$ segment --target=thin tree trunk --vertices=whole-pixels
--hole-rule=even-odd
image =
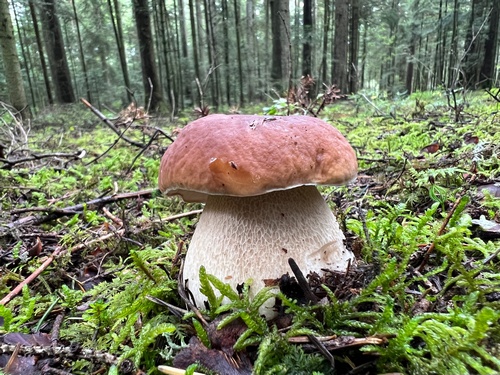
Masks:
[[[328,38],[330,31],[330,0],[324,0],[324,8],[323,31],[322,55],[321,64],[321,82],[326,84],[327,80],[328,65],[327,61],[328,43]]]
[[[472,87],[480,80],[479,76],[480,68],[482,64],[481,58],[483,52],[479,50],[482,46],[482,36],[484,33],[481,29],[484,5],[482,0],[472,0],[468,28],[464,45],[465,53],[463,64],[463,70],[465,77],[467,86]]]
[[[159,110],[163,100],[161,85],[158,77],[155,59],[155,55],[152,34],[150,16],[148,4],[148,0],[133,0],[134,15],[139,43],[139,47],[141,60],[143,85],[145,93],[145,106],[154,111]]]
[[[240,106],[244,104],[244,97],[243,76],[242,55],[241,48],[240,25],[240,10],[238,4],[238,0],[234,0],[235,21],[236,37],[237,58],[238,62],[238,66],[239,88],[239,104]]]
[[[30,92],[32,103],[33,108],[36,108],[37,104],[36,95],[35,97],[31,76],[32,67],[30,55],[28,47],[25,47],[23,40],[23,36],[20,34],[22,29],[26,37],[26,27],[21,27],[18,18],[16,8],[14,5],[13,10],[19,42],[24,63],[26,75],[28,81],[28,85]]]
[[[347,0],[336,0],[335,17],[335,28],[333,62],[333,73],[332,82],[340,89],[342,93],[347,93],[349,89],[347,73],[348,69],[347,64],[347,43],[349,34],[348,27],[348,22],[349,18],[348,11],[348,4]]]
[[[23,119],[26,119],[30,117],[29,111],[27,109],[27,101],[24,89],[20,64],[17,52],[12,23],[7,0],[0,0],[0,48],[3,62],[5,78],[9,95],[10,102],[14,108],[18,111],[18,116]]]
[[[56,98],[59,103],[71,103],[75,101],[75,97],[67,59],[65,51],[62,31],[56,11],[55,4],[55,0],[46,0],[42,9],[42,21],[45,31],[45,39],[47,46],[47,53],[52,75],[52,80],[54,84]]]
[[[181,42],[182,56],[185,59],[189,58],[188,57],[188,51],[187,46],[188,46],[187,42],[186,31],[184,7],[184,0],[178,0],[179,27],[180,37]]]
[[[481,78],[483,80],[480,86],[483,88],[492,88],[495,83],[495,68],[497,57],[499,34],[500,2],[496,0],[493,0],[491,11],[489,18],[489,23],[488,34],[484,46],[484,51],[485,51],[483,63],[481,67]]]
[[[190,15],[190,20],[192,44],[193,54],[194,74],[195,80],[200,80],[200,69],[199,64],[198,49],[197,30],[194,10],[193,3],[194,0],[188,0],[189,9]],[[195,90],[196,94],[197,92],[195,101],[201,109],[202,105],[201,98],[199,94],[197,89]]]
[[[416,48],[416,41],[418,32],[417,27],[417,19],[416,19],[419,6],[419,0],[415,0],[412,5],[411,14],[411,19],[409,27],[410,37],[408,48],[407,66],[406,73],[405,87],[408,95],[413,92],[414,67],[414,63]]]
[[[228,0],[222,0],[221,3],[223,19],[222,25],[223,31],[223,40],[224,46],[223,50],[224,56],[225,74],[225,90],[226,102],[228,106],[232,106],[231,93],[231,83],[229,78],[232,74],[231,66],[229,56],[229,33],[228,29],[229,17]],[[237,48],[239,48],[239,40],[237,43]]]
[[[257,48],[256,49],[254,22],[255,17],[254,0],[246,0],[246,48],[245,52],[246,56],[247,77],[246,77],[248,88],[247,96],[249,102],[252,102],[254,98],[255,76],[255,65],[259,66],[258,56],[259,52]]]
[[[178,108],[183,108],[184,104],[184,91],[186,88],[184,84],[184,73],[182,69],[182,63],[181,50],[185,47],[187,51],[187,46],[181,47],[180,35],[178,18],[177,1],[174,0],[174,14],[175,36],[175,42],[174,49],[176,58],[174,66],[175,76],[175,84],[176,88],[175,93],[175,97],[177,97],[176,113]],[[187,94],[189,95],[189,90],[187,90]],[[174,45],[174,40],[172,42]]]
[[[362,60],[361,67],[361,76],[359,88],[364,90],[365,86],[366,65],[367,51],[367,35],[368,23],[365,19],[363,31],[363,42],[362,53],[361,62]]]
[[[41,64],[44,81],[48,102],[51,106],[54,102],[50,82],[47,66],[45,61],[45,57],[43,45],[42,40],[40,33],[36,11],[33,0],[30,0],[28,3],[30,11],[31,18],[32,18],[36,41]]]
[[[302,66],[302,76],[312,75],[312,29],[313,25],[312,8],[312,0],[303,0],[303,33]]]
[[[443,40],[442,35],[443,31],[442,4],[443,0],[439,0],[439,8],[437,24],[437,29],[436,44],[434,54],[434,75],[431,87],[433,89],[440,85],[442,81],[442,71],[443,73],[442,56]]]
[[[213,105],[216,109],[219,107],[220,101],[219,95],[220,93],[219,86],[220,82],[218,76],[219,78],[216,50],[216,41],[214,33],[213,16],[213,0],[205,0],[205,17],[207,32],[207,46],[209,54],[210,67],[211,83],[211,87],[212,101]]]
[[[163,85],[167,94],[168,100],[172,108],[175,106],[174,99],[170,94],[171,91],[173,91],[172,84],[172,78],[173,70],[170,63],[170,59],[168,53],[169,48],[168,46],[169,36],[167,31],[168,23],[166,12],[166,5],[164,0],[160,0],[158,5],[159,11],[154,14],[159,17],[157,24],[158,31],[156,40],[159,42],[158,51],[159,55],[162,57],[161,64],[164,68],[164,79],[160,78]],[[162,69],[159,70],[161,76]]]
[[[278,90],[284,90],[290,83],[290,43],[290,25],[289,2],[286,0],[270,0],[271,14],[272,42],[272,60],[271,79]]]
[[[87,95],[87,101],[92,102],[90,85],[89,82],[85,59],[85,54],[84,56],[82,41],[80,32],[79,21],[77,13],[75,1],[71,1],[72,5],[74,18],[76,27],[80,57],[81,62],[82,66],[82,72],[83,70],[85,84]]]
[[[202,41],[202,37],[204,33],[202,25],[202,21],[204,18],[204,14],[201,9],[201,6],[203,2],[202,0],[195,0],[195,7],[197,23],[196,22],[197,28],[198,41],[199,45],[197,46],[199,53],[199,60],[201,69],[206,69],[206,64],[205,62],[210,60],[210,58],[205,57],[204,54],[205,53],[202,47],[203,42]],[[201,75],[200,77],[201,80]]]
[[[359,41],[359,23],[360,13],[358,0],[351,0],[351,18],[350,37],[349,72],[349,92],[353,93],[357,92],[358,80],[358,63]]]
[[[451,41],[451,47],[449,61],[448,87],[454,88],[459,78],[458,56],[458,29],[459,7],[459,0],[454,0],[453,17],[453,21]]]
[[[123,36],[121,19],[121,15],[118,0],[114,0],[112,5],[112,0],[108,0],[108,5],[116,42],[124,84],[126,89],[128,102],[133,102],[132,89],[129,78],[127,62],[125,52]]]

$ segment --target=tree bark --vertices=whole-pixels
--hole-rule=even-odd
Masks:
[[[289,84],[290,60],[290,23],[289,0],[270,0],[271,23],[272,39],[272,59],[271,78],[277,90],[285,90]]]
[[[463,65],[463,69],[466,81],[463,83],[470,87],[474,87],[476,83],[480,80],[479,74],[481,69],[483,52],[481,49],[485,33],[481,26],[483,22],[483,11],[484,7],[483,0],[472,0],[468,27],[464,45],[465,53]]]
[[[359,42],[359,25],[360,13],[359,4],[358,0],[351,0],[350,37],[350,41],[349,46],[350,50],[349,57],[349,92],[354,94],[357,90],[358,84],[358,64]]]
[[[230,53],[229,40],[229,29],[228,25],[229,21],[229,17],[228,0],[222,0],[221,3],[223,22],[222,21],[223,35],[223,40],[224,46],[223,51],[224,55],[225,75],[224,73],[226,89],[225,87],[226,104],[229,106],[233,105],[232,104],[231,83],[230,79],[232,72],[229,54]],[[239,48],[239,42],[238,40],[236,48]]]
[[[324,8],[323,31],[323,42],[322,49],[321,72],[321,82],[326,84],[327,80],[328,65],[327,61],[328,43],[328,38],[330,30],[330,0],[324,0]]]
[[[413,92],[414,68],[414,62],[416,50],[417,34],[418,36],[417,24],[418,20],[417,18],[417,14],[419,6],[419,0],[415,0],[411,8],[411,19],[409,22],[409,31],[410,37],[408,45],[407,58],[407,64],[405,86],[408,95]]]
[[[158,77],[155,59],[154,45],[153,42],[150,16],[148,4],[148,0],[133,0],[134,15],[139,43],[140,57],[141,57],[142,77],[145,94],[145,106],[155,111],[159,110],[163,102],[163,98],[161,86]]]
[[[82,70],[84,75],[85,84],[87,96],[87,100],[92,103],[91,93],[88,75],[86,64],[84,50],[83,52],[82,38],[81,38],[79,22],[75,1],[71,1],[75,23],[77,35],[80,58],[82,66]]]
[[[348,12],[348,0],[337,0],[335,8],[335,26],[333,58],[332,81],[340,89],[342,93],[347,93],[349,89],[348,84],[348,78],[347,73],[348,69],[347,64],[347,50],[349,33],[348,26],[349,15]]]
[[[194,0],[188,0],[189,11],[190,15],[190,23],[192,43],[193,54],[194,74],[195,80],[200,81],[200,72],[198,52],[198,46],[197,31],[196,20],[193,3]],[[196,98],[194,100],[198,105],[201,109],[202,105],[200,94],[197,89],[193,91],[196,92]]]
[[[21,26],[18,15],[15,5],[12,9],[13,11],[20,48],[22,56],[23,63],[25,68],[26,76],[30,93],[31,99],[31,104],[34,112],[36,110],[37,104],[37,98],[34,93],[34,89],[31,77],[34,71],[32,62],[31,57],[29,46],[25,46],[23,40],[28,40],[26,32],[26,27]]]
[[[252,102],[254,97],[255,83],[254,85],[255,75],[255,66],[259,66],[258,56],[260,52],[256,47],[255,32],[255,17],[254,0],[246,0],[246,49],[245,51],[246,57],[247,77],[246,77],[248,88],[247,97],[249,102]]]
[[[209,58],[210,68],[209,68],[211,94],[212,98],[212,103],[216,110],[219,106],[220,102],[219,94],[220,96],[219,83],[219,75],[217,67],[218,66],[216,50],[216,40],[214,32],[214,19],[213,14],[215,6],[214,0],[204,0],[205,8],[205,17],[207,40],[207,45]]]
[[[497,55],[499,35],[500,3],[498,0],[493,0],[492,5],[491,12],[489,16],[489,23],[488,34],[484,46],[484,59],[481,68],[481,77],[482,81],[480,85],[483,88],[492,88],[495,82],[495,64],[497,59]]]
[[[241,48],[240,25],[240,11],[238,3],[238,0],[234,0],[235,21],[236,37],[237,58],[238,64],[239,91],[239,104],[240,106],[244,104],[244,96],[243,75],[243,70],[242,57]]]
[[[453,17],[452,31],[451,42],[451,47],[449,59],[448,74],[448,88],[455,88],[459,78],[458,53],[458,28],[459,8],[460,0],[454,0]]]
[[[302,62],[302,75],[304,76],[312,74],[312,37],[313,27],[312,4],[312,0],[303,0],[303,39]]]
[[[20,64],[17,52],[12,23],[7,0],[0,0],[0,47],[3,59],[4,72],[10,101],[12,105],[18,112],[19,117],[23,119],[29,118],[29,112],[27,109],[27,101],[24,89]]]
[[[59,20],[56,11],[56,7],[55,0],[45,0],[41,13],[42,17],[42,22],[45,32],[45,39],[48,59],[55,91],[56,100],[60,103],[71,103],[75,102],[75,97],[65,50],[62,32]]]
[[[119,8],[119,4],[118,0],[113,0],[113,5],[111,1],[112,0],[108,0],[108,5],[116,42],[120,63],[123,79],[127,94],[127,98],[129,103],[133,101],[132,93],[132,89],[129,77],[127,62],[125,52],[121,19],[121,13]]]
[[[42,67],[42,73],[44,80],[45,88],[47,96],[48,102],[51,106],[54,102],[54,101],[50,84],[49,74],[45,60],[45,55],[42,40],[40,33],[34,2],[35,1],[31,0],[27,3],[29,4],[30,14],[32,19],[36,42],[40,59],[41,69]]]

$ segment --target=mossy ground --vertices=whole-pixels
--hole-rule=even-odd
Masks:
[[[330,275],[323,279],[311,278],[311,286],[324,303],[306,306],[283,294],[279,297],[290,315],[286,325],[279,329],[258,317],[258,302],[242,299],[209,276],[205,279],[207,292],[216,287],[233,300],[226,308],[213,299],[209,317],[228,312],[221,326],[243,319],[245,331],[236,343],[241,356],[249,356],[256,374],[377,373],[396,372],[411,374],[491,374],[500,373],[500,308],[499,231],[477,223],[499,224],[500,140],[499,104],[485,93],[469,93],[461,99],[463,106],[450,105],[444,93],[418,93],[399,101],[360,96],[326,107],[320,116],[338,127],[356,149],[359,160],[359,178],[347,187],[321,189],[348,235],[348,246],[356,252],[359,266],[346,275]],[[0,160],[0,298],[7,295],[57,249],[62,253],[17,296],[0,307],[0,333],[48,333],[58,328],[58,345],[73,343],[115,355],[121,363],[126,359],[145,373],[157,373],[156,365],[168,364],[194,333],[208,346],[211,338],[192,313],[181,318],[154,300],[158,299],[185,308],[176,288],[180,254],[184,251],[196,223],[196,214],[170,220],[170,216],[202,208],[159,196],[155,191],[159,159],[170,141],[160,136],[145,151],[126,143],[82,107],[57,108],[39,116],[21,132],[7,116],[0,139],[8,160],[49,153],[85,154],[81,157],[53,156],[10,165]],[[293,336],[381,337],[384,343],[331,350],[336,366],[316,348],[290,342]],[[53,359],[51,365],[76,374],[127,372],[123,365],[103,363],[91,356],[64,361]],[[159,117],[136,123],[125,134],[145,144],[152,137],[148,127],[160,127],[171,136],[191,118],[186,116],[172,123]],[[153,189],[152,193],[108,203],[84,206],[69,214],[62,209],[98,198]],[[27,225],[21,221],[30,215],[38,219]],[[59,327],[55,320],[60,314],[64,317]],[[260,113],[261,109],[248,108],[246,112]]]

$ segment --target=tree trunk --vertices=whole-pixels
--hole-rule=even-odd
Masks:
[[[181,44],[182,54],[183,59],[187,59],[188,56],[186,30],[185,20],[184,7],[184,1],[182,0],[178,0],[179,18],[179,27]]]
[[[179,93],[179,108],[183,108],[184,106],[185,97],[191,97],[191,91],[190,86],[185,83],[191,81],[191,72],[186,66],[188,55],[185,19],[184,8],[184,1],[182,0],[174,1],[174,2],[176,33],[177,53],[178,58],[177,65],[179,73],[178,75]]]
[[[255,66],[259,64],[258,57],[259,51],[256,47],[255,38],[255,21],[254,23],[255,17],[254,0],[247,0],[246,3],[246,51],[245,49],[246,59],[247,77],[246,77],[248,88],[247,97],[249,102],[252,102],[254,97],[255,77]]]
[[[51,105],[54,103],[47,66],[45,60],[44,54],[44,50],[42,40],[40,33],[36,11],[33,0],[28,1],[30,13],[32,19],[38,51],[39,56],[44,80],[45,88],[49,104]]]
[[[443,42],[444,42],[442,37],[443,31],[442,4],[443,0],[440,0],[439,4],[439,8],[437,24],[437,29],[436,44],[434,54],[434,74],[433,81],[431,87],[433,89],[442,84],[443,69],[442,50],[443,46]]]
[[[361,66],[361,74],[359,87],[362,89],[365,88],[365,82],[366,70],[367,48],[367,35],[368,23],[366,19],[365,19],[364,23],[363,32],[362,43],[363,43],[362,47]]]
[[[28,81],[28,85],[30,92],[32,107],[34,111],[37,106],[37,98],[34,93],[34,89],[32,81],[31,76],[33,72],[33,66],[29,46],[25,46],[23,39],[28,40],[26,36],[26,27],[21,27],[18,15],[16,11],[16,7],[14,5],[13,10],[17,33],[19,40],[20,47],[23,59],[23,63],[25,68],[26,76]],[[21,30],[24,33],[21,36]]]
[[[224,46],[223,51],[224,55],[225,75],[224,73],[226,87],[225,92],[226,98],[226,102],[228,106],[232,105],[231,85],[231,81],[229,77],[232,75],[232,72],[229,55],[230,50],[229,45],[229,33],[228,29],[229,17],[228,0],[222,0],[221,4],[223,19],[222,25],[223,31],[223,38]],[[236,48],[239,48],[239,42],[238,40]]]
[[[237,58],[238,62],[238,66],[239,88],[239,104],[240,106],[244,104],[244,95],[243,78],[242,55],[241,51],[240,22],[240,10],[238,4],[238,0],[234,0],[235,21],[236,37]]]
[[[458,29],[459,7],[459,0],[454,0],[453,17],[452,31],[451,42],[451,47],[449,59],[448,87],[453,89],[456,85],[458,81],[459,77],[458,54]]]
[[[158,31],[156,40],[161,41],[161,46],[157,46],[158,54],[162,57],[160,65],[164,67],[165,77],[161,80],[161,75],[162,69],[160,69],[160,79],[167,94],[170,105],[175,111],[176,107],[175,98],[171,93],[175,91],[173,80],[174,70],[172,66],[171,60],[169,57],[169,42],[170,38],[169,27],[169,22],[167,14],[166,5],[164,0],[160,0],[158,6],[160,11],[155,12],[155,16],[159,17],[157,24]]]
[[[190,15],[190,23],[192,43],[193,54],[194,74],[195,81],[199,82],[200,78],[200,72],[198,52],[198,48],[197,31],[195,14],[193,4],[193,0],[188,0],[188,3]],[[198,88],[194,91],[197,93],[195,101],[201,109],[202,105],[203,107],[202,99],[199,92],[198,93]]]
[[[271,78],[276,88],[281,91],[286,89],[289,85],[290,73],[290,25],[289,0],[270,0],[271,23],[272,39],[272,59]]]
[[[127,94],[127,98],[129,103],[133,101],[132,90],[129,77],[124,45],[123,39],[123,35],[121,19],[121,13],[119,8],[119,4],[118,0],[113,0],[113,4],[112,4],[111,0],[108,0],[108,5],[116,42],[124,84],[126,89]],[[114,3],[114,11],[113,9],[113,5]]]
[[[484,58],[481,70],[481,77],[482,81],[480,85],[483,88],[493,88],[495,81],[495,65],[497,58],[497,54],[499,35],[500,4],[499,0],[493,0],[492,5],[491,12],[489,16],[489,23],[488,34],[484,46]]]
[[[418,23],[417,15],[419,7],[419,0],[415,0],[412,5],[411,10],[411,15],[409,23],[409,29],[410,39],[408,45],[408,49],[407,64],[405,86],[407,94],[410,95],[413,91],[414,68],[414,64],[416,48],[416,44],[418,32],[417,27],[417,21]]]
[[[358,63],[359,41],[359,23],[360,13],[359,4],[358,0],[351,0],[351,14],[350,41],[349,48],[350,46],[349,71],[349,92],[354,94],[357,90],[358,82]]]
[[[323,31],[323,42],[322,49],[321,72],[321,82],[326,84],[327,80],[327,76],[328,66],[327,62],[328,42],[328,38],[330,30],[330,0],[324,0],[324,8]]]
[[[347,93],[349,89],[348,84],[348,78],[347,73],[348,69],[347,64],[347,50],[349,33],[348,26],[349,15],[348,12],[348,0],[337,0],[335,10],[335,26],[333,60],[333,73],[332,82],[340,89],[342,93]]]
[[[3,60],[4,72],[11,105],[18,111],[18,116],[23,119],[26,119],[30,117],[27,108],[27,101],[24,89],[20,64],[17,52],[12,23],[7,0],[0,0],[0,47]]]
[[[483,22],[483,13],[484,5],[482,0],[472,0],[471,8],[468,27],[464,45],[465,53],[463,65],[463,69],[466,81],[463,83],[472,88],[480,80],[479,76],[480,68],[482,64],[481,57],[482,59],[482,53],[481,48],[483,44],[483,35],[485,34],[481,26]]]
[[[162,91],[158,77],[155,59],[155,55],[152,34],[150,16],[148,4],[148,0],[133,0],[134,15],[139,43],[139,47],[141,60],[143,85],[145,93],[145,105],[153,111],[159,110],[163,100]]]
[[[47,50],[47,54],[52,75],[52,80],[54,84],[55,94],[57,102],[62,103],[71,103],[75,101],[75,97],[67,59],[65,51],[62,32],[55,8],[55,0],[46,0],[42,9],[42,22],[45,32],[45,39]]]
[[[313,29],[312,4],[312,0],[303,0],[303,39],[302,62],[302,76],[312,75],[312,35]]]
[[[92,102],[90,85],[89,82],[85,59],[85,55],[83,49],[82,40],[81,36],[80,31],[79,21],[77,13],[75,1],[71,1],[75,23],[78,41],[78,45],[82,67],[82,71],[83,71],[86,90],[87,96],[87,101]]]
[[[174,14],[175,36],[175,48],[174,48],[176,57],[175,62],[175,79],[177,90],[176,89],[177,104],[177,108],[176,110],[184,107],[184,92],[188,96],[190,96],[189,88],[185,84],[185,78],[188,74],[187,69],[183,69],[184,65],[183,61],[185,60],[184,56],[183,56],[185,48],[186,52],[186,59],[187,57],[187,46],[185,45],[181,46],[182,43],[180,37],[181,37],[181,33],[179,29],[180,25],[179,18],[180,11],[178,11],[178,3],[174,0]]]
[[[220,103],[219,96],[220,91],[218,89],[219,81],[218,76],[216,46],[216,41],[214,33],[213,16],[213,12],[212,2],[215,0],[204,0],[205,10],[205,17],[207,40],[207,46],[210,66],[209,70],[210,82],[212,101],[213,106],[217,109]]]

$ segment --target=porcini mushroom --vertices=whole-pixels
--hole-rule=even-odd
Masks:
[[[204,296],[200,293],[199,270],[202,264],[208,272],[234,287],[252,278],[250,293],[254,295],[264,287],[264,280],[279,278],[289,271],[288,259],[293,258],[304,274],[314,271],[321,274],[324,269],[345,270],[354,259],[353,255],[343,244],[344,236],[333,214],[315,185],[342,185],[355,178],[357,171],[356,153],[338,130],[320,119],[304,116],[271,117],[247,115],[211,115],[196,120],[185,127],[163,155],[159,175],[159,189],[168,195],[179,195],[187,202],[206,202],[187,251],[183,273],[197,304],[203,306]],[[268,318],[274,314],[268,304],[261,310]]]

